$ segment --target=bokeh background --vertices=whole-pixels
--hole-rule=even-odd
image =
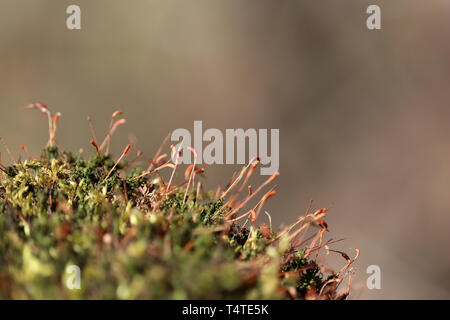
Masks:
[[[368,299],[450,299],[450,132],[449,128],[450,104],[450,2],[446,0],[374,0],[306,1],[132,0],[61,1],[45,0],[1,0],[0,6],[0,136],[6,140],[16,157],[22,156],[19,146],[26,143],[32,153],[38,153],[48,140],[44,115],[19,109],[29,102],[43,102],[62,114],[57,142],[68,149],[91,152],[87,114],[92,116],[98,135],[106,131],[111,113],[122,108],[129,123],[115,135],[113,151],[119,154],[133,133],[146,157],[151,157],[169,131],[179,128],[193,129],[193,120],[203,120],[204,128],[280,128],[280,173],[276,195],[266,207],[277,225],[289,223],[304,212],[310,199],[315,199],[315,207],[334,205],[327,220],[333,237],[345,237],[346,241],[336,246],[353,254],[349,248],[358,247],[361,251],[353,296]],[[232,166],[212,166],[207,168],[205,184],[210,187],[226,184],[236,168]],[[366,9],[372,3],[382,7],[382,31],[369,31],[366,27]],[[360,290],[365,284],[367,265],[380,265],[382,290]],[[80,4],[82,12],[82,30],[66,30],[66,6]],[[346,261],[333,260],[337,269]]]

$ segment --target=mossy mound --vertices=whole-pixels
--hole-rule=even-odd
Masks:
[[[324,290],[324,285],[332,284],[338,275],[324,276],[315,262],[305,257],[305,250],[296,249],[287,231],[279,235],[266,225],[245,227],[235,220],[238,211],[224,198],[192,189],[186,192],[186,185],[170,187],[155,175],[143,175],[143,169],[132,169],[125,175],[126,162],[116,162],[101,152],[86,160],[80,155],[59,152],[54,146],[45,149],[40,159],[23,161],[2,169],[0,192],[0,298],[5,299],[281,299],[304,298],[312,293],[316,297],[332,299],[346,297],[337,295],[334,287],[330,285]],[[77,265],[81,271],[81,289],[72,291],[66,287],[66,267]]]

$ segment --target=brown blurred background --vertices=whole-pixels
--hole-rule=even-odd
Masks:
[[[44,115],[18,108],[30,102],[42,102],[63,114],[57,140],[68,149],[90,151],[87,115],[92,115],[98,135],[106,130],[111,113],[118,108],[125,110],[128,123],[114,138],[114,152],[120,152],[133,132],[146,156],[151,157],[169,131],[179,128],[193,129],[193,120],[203,120],[204,128],[280,128],[280,173],[278,193],[266,207],[277,225],[289,223],[304,212],[310,199],[314,199],[316,208],[334,204],[327,221],[333,237],[346,237],[346,241],[336,246],[342,250],[357,246],[361,251],[355,285],[365,286],[367,265],[380,265],[382,290],[364,290],[362,299],[387,299],[450,298],[450,130],[448,126],[450,111],[450,1],[444,0],[238,1],[98,0],[94,1],[1,0],[0,7],[0,133],[18,158],[21,144],[26,144],[34,154],[48,141]],[[235,167],[227,166],[207,167],[207,187],[226,184]],[[66,6],[80,4],[82,12],[82,30],[73,32],[66,29]],[[366,27],[366,9],[371,3],[382,7],[382,31],[369,31]],[[346,263],[341,259],[333,260],[337,267]],[[360,296],[356,288],[353,297]]]

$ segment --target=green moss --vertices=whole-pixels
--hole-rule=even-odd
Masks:
[[[133,169],[123,178],[120,172],[127,165],[121,162],[107,180],[107,175],[115,163],[109,156],[101,154],[101,160],[96,153],[88,161],[77,155],[59,151],[55,146],[43,150],[41,159],[15,164],[5,169],[0,191],[0,298],[52,299],[56,298],[95,299],[268,299],[290,298],[286,288],[292,286],[280,276],[280,272],[297,272],[296,288],[301,299],[311,286],[319,290],[326,281],[315,263],[303,257],[304,252],[291,252],[283,241],[271,241],[277,234],[271,230],[268,238],[259,227],[245,228],[224,218],[231,208],[225,206],[225,199],[215,199],[209,194],[189,192],[185,198],[185,188],[175,188],[166,194],[166,186],[159,179],[151,180],[147,177],[136,178],[143,173],[143,169]],[[65,270],[68,265],[78,265],[81,270],[81,290],[70,290],[65,287]]]

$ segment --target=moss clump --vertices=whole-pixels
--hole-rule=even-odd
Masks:
[[[276,233],[271,227],[242,224],[240,216],[255,221],[259,211],[250,210],[245,215],[240,211],[247,200],[227,199],[225,192],[222,196],[201,192],[199,188],[189,188],[191,176],[182,187],[173,186],[147,171],[140,169],[126,170],[127,164],[122,161],[117,162],[99,150],[90,159],[60,151],[52,144],[36,159],[16,163],[6,168],[1,165],[0,192],[0,299],[281,299],[304,298],[312,293],[315,298],[341,299],[334,289],[323,290],[331,280],[342,275],[323,275],[317,263],[311,260],[305,250],[299,250],[294,231],[324,216],[324,211],[309,214],[286,230]],[[66,267],[77,265],[81,271],[81,290],[71,290],[66,287]],[[320,235],[320,244],[311,245],[309,249],[320,249],[324,228],[319,230],[315,239]],[[267,193],[260,202],[261,206],[268,197]]]

